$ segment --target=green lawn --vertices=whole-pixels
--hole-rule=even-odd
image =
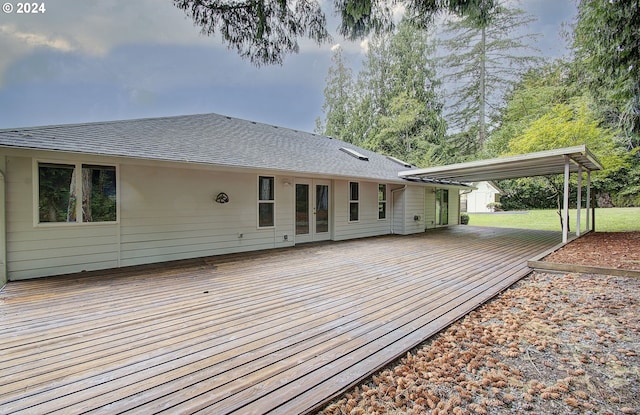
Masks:
[[[559,216],[555,210],[530,210],[532,211],[514,212],[480,213],[469,213],[470,220],[468,225],[548,230],[561,231]],[[595,217],[596,231],[640,231],[640,208],[596,208]],[[575,232],[576,222],[576,209],[569,211],[571,232]],[[586,210],[582,208],[581,221],[581,229],[586,230]]]

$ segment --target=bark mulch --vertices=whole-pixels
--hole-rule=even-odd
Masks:
[[[564,274],[533,273],[453,325],[322,409],[318,414],[513,414],[640,414],[640,278],[580,274]],[[591,258],[592,262],[583,265],[608,266],[636,266],[640,249],[640,232],[615,234],[589,234],[583,239],[589,242],[576,244],[581,238],[564,247],[558,258]]]
[[[545,261],[568,264],[596,266],[601,267],[605,267],[617,269],[640,270],[640,232],[591,232],[571,242],[559,250],[546,257]]]

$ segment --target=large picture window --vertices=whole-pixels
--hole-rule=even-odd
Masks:
[[[73,223],[112,222],[117,220],[117,195],[116,172],[115,166],[79,164],[38,163],[38,223]]]
[[[273,227],[275,224],[275,188],[274,190],[275,181],[274,177],[264,176],[259,176],[258,183],[258,227]]]
[[[387,205],[386,198],[386,185],[384,184],[379,184],[378,187],[378,219],[386,219],[386,209]]]
[[[355,182],[349,182],[349,221],[359,221],[359,183]]]

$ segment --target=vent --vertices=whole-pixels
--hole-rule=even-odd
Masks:
[[[390,156],[386,156],[386,158],[404,167],[409,168],[413,167],[412,165],[397,158]]]
[[[351,156],[360,160],[367,161],[369,161],[369,158],[366,156],[352,149],[341,147],[340,150],[350,155]]]

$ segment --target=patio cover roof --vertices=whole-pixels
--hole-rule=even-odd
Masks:
[[[399,172],[399,176],[405,178],[427,178],[439,180],[447,180],[466,183],[514,178],[540,176],[564,173],[566,157],[570,160],[569,167],[571,172],[578,172],[580,165],[583,171],[601,170],[602,166],[595,156],[584,145],[578,146],[505,157],[427,168]]]

